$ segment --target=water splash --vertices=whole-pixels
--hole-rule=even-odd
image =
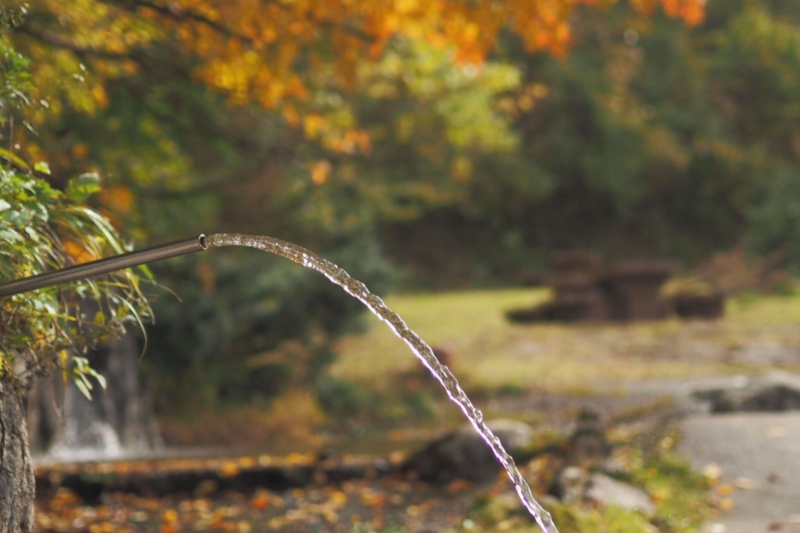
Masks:
[[[407,344],[424,365],[442,385],[453,402],[459,406],[477,431],[489,446],[508,474],[522,502],[545,533],[559,533],[550,515],[534,498],[529,486],[500,442],[484,422],[482,412],[474,406],[458,383],[452,372],[438,361],[429,345],[407,326],[400,316],[389,309],[379,297],[371,293],[363,283],[353,278],[338,266],[297,245],[269,237],[237,234],[215,234],[205,238],[205,245],[209,247],[241,246],[250,247],[273,253],[289,259],[306,267],[320,272],[366,306],[385,323],[399,337]]]

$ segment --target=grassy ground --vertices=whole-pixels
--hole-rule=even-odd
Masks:
[[[531,306],[548,298],[548,291],[540,289],[503,290],[391,296],[386,300],[429,344],[443,348],[453,353],[455,374],[472,388],[483,389],[503,388],[560,392],[591,392],[598,387],[620,382],[653,379],[758,372],[768,368],[797,366],[800,361],[792,362],[792,350],[800,352],[800,296],[773,296],[743,297],[729,301],[724,319],[713,321],[680,321],[676,319],[645,323],[576,325],[556,324],[514,325],[504,319],[504,310]],[[418,365],[405,346],[386,329],[377,324],[365,335],[348,337],[338,346],[339,358],[331,370],[332,375],[340,379],[383,386],[397,375]]]
[[[505,310],[531,306],[550,297],[544,289],[511,289],[389,296],[386,300],[428,343],[451,352],[454,372],[470,395],[484,393],[481,404],[488,416],[507,416],[508,401],[493,409],[499,390],[517,394],[551,392],[580,397],[623,390],[625,382],[743,373],[756,373],[779,367],[800,369],[800,295],[741,297],[728,302],[725,319],[713,321],[681,321],[676,319],[626,324],[554,324],[514,325],[504,319]],[[336,348],[339,356],[329,371],[335,380],[321,383],[318,391],[293,391],[268,406],[249,406],[161,419],[166,439],[171,445],[248,447],[253,441],[279,449],[292,448],[299,442],[316,444],[319,428],[328,422],[349,427],[359,426],[359,442],[364,441],[364,450],[392,448],[394,441],[380,446],[360,436],[374,432],[378,441],[387,428],[395,430],[462,422],[457,411],[450,409],[439,386],[426,374],[406,346],[372,316],[373,324],[367,334],[345,337]]]

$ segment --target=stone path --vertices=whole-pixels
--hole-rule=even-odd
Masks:
[[[671,396],[675,402],[674,406],[684,414],[681,421],[682,437],[680,449],[690,457],[695,468],[701,469],[712,464],[719,468],[721,476],[720,483],[736,487],[730,498],[734,506],[717,519],[705,525],[701,533],[760,533],[765,532],[800,533],[800,411],[768,412],[744,412],[710,415],[707,406],[693,397],[693,391],[743,388],[750,380],[742,376],[726,376],[675,381],[668,380],[635,384],[627,388],[630,396]]]
[[[694,467],[701,468],[711,464],[718,465],[721,470],[721,483],[729,483],[737,487],[731,496],[734,508],[704,528],[705,533],[755,533],[775,531],[800,533],[800,411],[781,413],[740,413],[721,415],[691,415],[682,422],[683,438],[680,448],[691,456]]]

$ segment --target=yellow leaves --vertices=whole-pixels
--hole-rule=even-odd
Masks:
[[[106,108],[108,105],[108,96],[103,86],[99,84],[95,84],[91,89],[91,94],[93,98],[97,105],[101,108]]]
[[[173,509],[169,509],[164,511],[162,515],[162,521],[166,523],[173,523],[178,520],[178,516],[177,512]]]
[[[348,154],[353,154],[360,151],[365,154],[369,153],[371,149],[371,140],[369,134],[363,130],[348,130],[339,135],[331,137],[325,144],[330,149],[336,152]]]
[[[324,120],[319,114],[312,113],[306,116],[303,120],[304,130],[306,138],[312,140],[317,138]]]
[[[388,501],[388,497],[385,493],[376,491],[370,487],[363,487],[359,492],[359,499],[362,504],[368,507],[377,507],[385,505]]]
[[[721,477],[722,472],[720,467],[715,463],[710,463],[702,467],[701,473],[706,480],[709,486],[715,486],[719,481]]]
[[[352,128],[356,119],[348,109],[340,109],[324,115],[319,113],[309,112],[300,118],[292,107],[289,111],[288,117],[285,111],[284,116],[297,122],[301,122],[305,138],[311,141],[318,141],[322,147],[331,152],[350,155],[358,153],[367,154],[372,150],[372,139],[366,130]],[[318,161],[311,166],[312,181],[318,185],[326,182],[330,176],[333,169],[328,161]]]
[[[348,495],[344,492],[340,490],[333,490],[329,495],[329,500],[334,507],[338,508],[344,506],[348,501]]]
[[[732,495],[735,490],[734,485],[727,483],[725,484],[721,484],[717,486],[716,491],[720,496],[726,497]]]
[[[395,0],[395,11],[400,14],[407,15],[414,12],[418,11],[420,7],[420,0]]]
[[[89,152],[89,148],[87,144],[83,142],[78,142],[73,145],[71,152],[74,158],[78,160],[83,160],[87,156]]]
[[[236,476],[239,472],[239,466],[236,462],[230,461],[225,461],[221,466],[219,470],[220,477],[232,477]]]
[[[455,182],[462,183],[469,181],[472,176],[473,166],[471,159],[464,155],[459,155],[454,157],[450,166],[450,176]]]

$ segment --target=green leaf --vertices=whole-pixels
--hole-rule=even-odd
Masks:
[[[87,399],[92,400],[92,397],[90,391],[85,382],[79,379],[76,379],[75,382],[76,385],[80,391]]]
[[[51,171],[48,163],[46,162],[38,162],[34,165],[34,169],[38,172],[48,175],[51,175]]]
[[[21,210],[13,210],[5,212],[3,217],[5,220],[18,227],[24,227],[28,225],[34,218],[34,214],[31,210],[22,208]]]
[[[107,390],[107,383],[106,378],[102,375],[92,370],[92,374],[96,379],[103,390]]]
[[[4,159],[21,169],[27,172],[31,172],[30,166],[21,158],[15,154],[11,152],[6,149],[0,148],[0,158]]]
[[[147,265],[140,265],[136,268],[149,280],[155,280],[154,275],[151,270]]]
[[[18,243],[22,241],[23,239],[18,233],[12,230],[8,229],[0,229],[0,238],[6,241],[11,244]]]
[[[11,203],[10,205],[7,201],[0,199],[0,212],[4,211],[10,208],[11,208]]]
[[[75,201],[83,203],[93,194],[100,191],[101,189],[98,175],[93,173],[86,173],[70,180],[65,191],[66,195]]]

